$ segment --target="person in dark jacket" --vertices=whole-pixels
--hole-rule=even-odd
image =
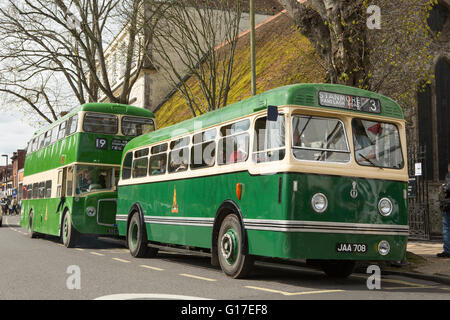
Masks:
[[[445,178],[445,182],[442,186],[445,198],[442,202],[441,208],[442,210],[443,218],[442,223],[443,221],[443,239],[444,243],[443,248],[443,252],[437,254],[438,257],[443,258],[450,258],[450,162],[448,165],[448,172]]]

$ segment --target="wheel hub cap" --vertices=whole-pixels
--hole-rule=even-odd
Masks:
[[[221,240],[221,251],[222,255],[229,264],[233,264],[235,260],[237,255],[238,249],[238,239],[236,234],[233,230],[229,229],[223,236]]]

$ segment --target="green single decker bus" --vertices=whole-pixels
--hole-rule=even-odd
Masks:
[[[305,259],[313,265],[321,267],[328,276],[346,277],[352,273],[357,261],[402,260],[405,255],[408,234],[406,140],[403,112],[397,103],[387,97],[357,88],[328,84],[297,84],[274,89],[201,116],[138,137],[130,141],[124,149],[118,192],[117,222],[119,234],[125,236],[132,256],[154,256],[160,248],[171,246],[202,250],[211,255],[211,262],[233,278],[246,277],[257,257],[274,257],[284,259]]]
[[[24,170],[22,210],[20,224],[28,230],[30,237],[35,237],[36,233],[60,236],[66,247],[74,247],[80,234],[112,235],[117,234],[115,219],[117,200],[117,185],[123,148],[132,138],[154,130],[154,116],[150,111],[140,108],[126,105],[103,103],[89,103],[78,107],[57,121],[35,133],[28,145]]]

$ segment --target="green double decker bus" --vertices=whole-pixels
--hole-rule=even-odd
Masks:
[[[148,110],[127,105],[103,103],[89,103],[75,108],[71,112],[52,124],[36,132],[28,144],[24,170],[22,210],[20,221],[21,226],[27,229],[31,238],[41,234],[60,236],[66,247],[74,247],[80,234],[112,235],[117,234],[115,219],[117,200],[117,186],[123,149],[130,139],[155,130],[153,114]]]
[[[210,253],[212,265],[220,265],[224,273],[233,278],[246,277],[257,257],[274,257],[284,259],[303,259],[321,268],[330,276],[345,277],[353,273],[356,261],[402,260],[405,255],[408,234],[406,140],[403,112],[396,102],[379,94],[347,86],[326,84],[299,84],[274,89],[201,116],[138,137],[130,141],[124,149],[118,192],[117,222],[119,234],[126,237],[131,256],[153,256],[164,246],[178,246]]]

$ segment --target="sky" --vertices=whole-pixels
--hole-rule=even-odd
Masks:
[[[13,152],[17,151],[17,149],[25,149],[29,140],[30,140],[33,134],[38,128],[33,128],[26,123],[26,120],[21,117],[0,111],[0,156],[6,154],[10,157],[12,156]],[[3,156],[0,160],[0,165],[5,166],[5,159]],[[8,159],[8,163],[12,163],[10,159]]]

